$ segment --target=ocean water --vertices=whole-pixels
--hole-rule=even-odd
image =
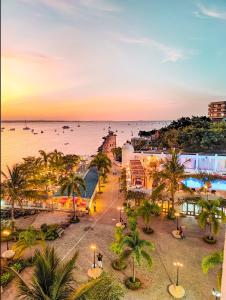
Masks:
[[[6,165],[10,166],[21,161],[23,157],[30,156],[37,156],[40,149],[47,151],[52,151],[56,149],[66,154],[90,155],[95,154],[98,148],[103,141],[102,137],[107,135],[109,125],[111,130],[115,131],[117,135],[117,146],[122,146],[123,143],[138,135],[139,130],[146,130],[157,129],[167,125],[168,121],[139,121],[133,122],[129,121],[117,122],[97,122],[92,121],[88,122],[31,122],[26,125],[30,128],[33,129],[36,134],[32,133],[31,130],[23,130],[25,123],[8,123],[2,122],[1,127],[5,128],[1,133],[1,169],[5,171]],[[70,126],[70,129],[62,129],[64,125]],[[11,131],[10,128],[15,128],[15,131]],[[79,123],[81,127],[77,127]]]

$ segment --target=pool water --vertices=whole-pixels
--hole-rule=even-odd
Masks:
[[[187,187],[192,188],[199,188],[203,187],[204,183],[202,182],[204,181],[194,178],[191,177],[184,180],[183,181],[183,182]],[[226,191],[226,180],[221,180],[217,179],[219,180],[212,180],[211,183],[211,189],[213,190]]]

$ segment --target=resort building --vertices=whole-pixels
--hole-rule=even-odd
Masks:
[[[211,120],[216,121],[226,120],[226,101],[220,101],[216,102],[211,102],[208,107],[208,115]]]
[[[139,191],[150,195],[152,191],[152,184],[153,184],[150,174],[154,167],[161,168],[161,164],[168,155],[169,157],[169,152],[165,151],[156,151],[158,150],[148,151],[136,152],[130,142],[126,142],[122,148],[122,165],[126,170],[127,189],[133,191]],[[213,174],[222,175],[222,180],[218,179],[212,181],[211,186],[206,192],[211,195],[208,195],[209,199],[216,197],[221,197],[226,199],[226,155],[211,154],[181,153],[179,157],[181,163],[185,164],[185,171],[187,174],[191,174],[203,172]],[[194,196],[191,198],[182,191],[179,191],[175,197],[179,200],[183,200],[182,203],[178,208],[182,214],[194,216],[198,214],[200,209],[197,205],[197,201],[195,201]],[[193,189],[198,191],[203,186],[203,182],[197,179],[190,177],[184,180],[184,184]],[[159,204],[162,208],[163,212],[167,212],[169,208],[169,201],[162,200]],[[222,207],[225,211],[226,201]],[[205,192],[201,192],[206,196]]]

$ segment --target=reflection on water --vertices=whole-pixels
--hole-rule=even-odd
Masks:
[[[28,122],[27,125],[31,130],[22,130],[25,126],[24,123],[2,123],[1,127],[4,127],[1,133],[2,137],[1,150],[1,168],[5,169],[6,164],[10,166],[15,163],[19,162],[22,158],[27,156],[38,155],[38,150],[52,151],[52,150],[56,149],[66,154],[71,153],[83,155],[90,155],[95,154],[102,141],[102,137],[107,134],[108,128],[114,131],[117,131],[117,145],[121,146],[126,140],[131,139],[133,131],[133,136],[137,136],[139,130],[150,130],[155,128],[157,129],[166,125],[166,121],[160,122],[141,121],[139,122],[79,122],[69,122],[65,123],[61,122]],[[63,129],[62,126],[69,126],[70,128]],[[15,130],[9,130],[15,127]]]

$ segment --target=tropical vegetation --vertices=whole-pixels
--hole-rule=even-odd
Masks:
[[[151,268],[152,264],[152,259],[149,253],[150,250],[154,250],[154,244],[148,241],[140,239],[139,234],[137,230],[135,230],[130,232],[130,234],[124,236],[121,242],[121,246],[123,247],[124,251],[122,255],[123,259],[131,257],[132,259],[132,276],[126,279],[125,283],[128,288],[132,289],[136,289],[140,287],[141,283],[141,282],[136,276],[135,269],[136,271],[136,263],[141,266],[141,260],[144,259],[147,263],[150,268]]]
[[[198,222],[201,228],[203,228],[203,229],[207,227],[209,228],[209,232],[205,237],[204,235],[204,240],[209,243],[215,243],[217,239],[213,236],[218,234],[220,229],[220,224],[225,222],[225,215],[221,208],[221,205],[220,200],[205,200],[201,199],[198,203],[201,209],[201,211],[198,216]]]
[[[72,172],[65,177],[62,177],[62,178],[59,184],[60,184],[60,190],[61,194],[62,194],[66,193],[68,197],[72,196],[73,209],[74,213],[74,219],[78,220],[77,219],[76,215],[75,196],[80,197],[82,194],[82,190],[85,191],[86,191],[86,187],[84,179],[81,177]]]
[[[13,268],[10,268],[13,273],[17,276],[18,281],[18,299],[43,300],[49,299],[54,300],[82,300],[86,299],[99,300],[119,300],[124,294],[123,290],[120,284],[113,279],[104,274],[96,280],[93,280],[75,289],[75,279],[73,275],[73,271],[76,265],[78,255],[78,251],[73,255],[71,259],[64,263],[60,260],[53,248],[47,246],[44,250],[36,252],[34,264],[34,271],[30,282],[25,281]]]
[[[222,250],[210,254],[210,255],[203,257],[202,262],[202,269],[204,273],[208,273],[210,269],[218,269],[217,276],[217,282],[218,288],[221,288],[222,275],[223,267],[223,258],[224,260],[223,250]]]
[[[226,122],[213,122],[208,118],[204,116],[199,117],[193,116],[192,118],[186,117],[181,118],[176,121],[172,121],[169,125],[161,128],[160,130],[142,131],[139,132],[140,137],[151,137],[151,143],[146,147],[164,147],[168,149],[175,147],[184,151],[191,152],[216,152],[216,151],[225,153],[226,137]],[[137,149],[140,149],[142,145],[145,146],[145,140],[141,140],[136,146]]]
[[[92,167],[96,167],[98,172],[98,176],[99,180],[98,179],[99,193],[101,190],[101,179],[104,179],[106,182],[107,175],[110,171],[111,165],[111,161],[106,154],[100,152],[96,155],[94,157],[90,163],[89,167],[92,168]]]
[[[155,178],[158,179],[159,183],[157,188],[153,191],[153,197],[155,198],[158,196],[155,194],[160,194],[163,192],[167,194],[171,205],[171,210],[169,210],[168,215],[170,218],[174,218],[175,208],[175,195],[177,191],[182,190],[191,193],[191,189],[186,186],[182,181],[185,177],[186,178],[184,170],[184,164],[181,164],[179,160],[179,155],[178,151],[174,150],[172,150],[170,156],[166,158],[162,166],[161,170],[155,173]]]
[[[150,202],[146,200],[144,201],[143,201],[142,205],[138,208],[137,213],[138,215],[142,217],[145,224],[145,226],[143,229],[144,232],[148,234],[153,233],[153,229],[150,227],[150,223],[151,217],[155,215],[159,215],[161,212],[161,208],[155,203]]]

